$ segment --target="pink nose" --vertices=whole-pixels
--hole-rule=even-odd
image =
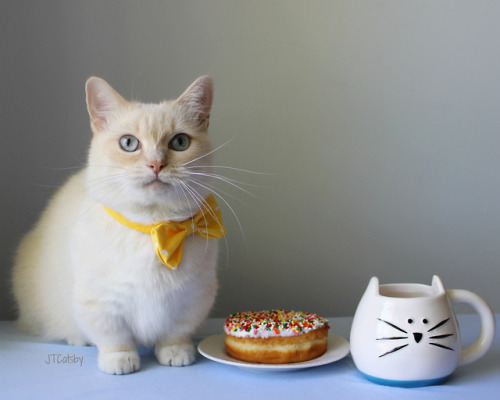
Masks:
[[[159,161],[153,161],[148,163],[148,167],[152,169],[156,176],[158,176],[160,172],[166,165],[167,164],[163,161],[161,160]]]

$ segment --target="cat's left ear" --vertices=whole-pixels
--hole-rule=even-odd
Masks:
[[[210,114],[213,98],[213,88],[214,84],[212,78],[208,76],[202,76],[192,83],[186,90],[177,100],[178,103],[181,107],[183,117],[196,123],[201,130],[206,130],[209,124]]]
[[[94,132],[99,131],[106,130],[114,113],[126,105],[126,100],[119,94],[103,79],[96,77],[90,77],[86,83],[86,96],[87,106],[90,117],[92,128]]]

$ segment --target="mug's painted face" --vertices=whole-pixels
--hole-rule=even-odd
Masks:
[[[389,335],[375,338],[378,341],[389,342],[394,344],[393,348],[380,354],[379,358],[387,356],[398,351],[402,350],[411,345],[429,345],[438,347],[445,350],[456,351],[448,345],[446,339],[456,335],[448,330],[447,330],[450,317],[433,324],[429,319],[424,317],[419,319],[409,318],[405,321],[396,323],[379,318],[377,318],[383,325],[389,327]],[[388,332],[384,328],[383,333]]]

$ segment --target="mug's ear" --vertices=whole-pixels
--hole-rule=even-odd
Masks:
[[[177,100],[177,102],[181,107],[183,118],[191,121],[202,130],[206,130],[208,127],[213,98],[213,88],[214,84],[212,78],[208,76],[202,76],[193,82]]]
[[[439,276],[435,275],[434,275],[432,279],[432,287],[436,294],[442,294],[446,292],[446,290]]]
[[[94,132],[104,130],[108,127],[110,119],[115,112],[126,105],[126,100],[119,94],[103,79],[96,77],[90,77],[86,83],[86,100],[92,128]]]
[[[378,296],[379,294],[379,279],[376,277],[372,277],[369,282],[368,286],[365,292],[366,293],[370,293],[371,295]]]

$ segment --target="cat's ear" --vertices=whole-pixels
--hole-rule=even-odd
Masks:
[[[92,128],[94,132],[104,130],[108,127],[109,122],[112,115],[126,104],[126,100],[111,87],[107,82],[100,78],[96,77],[90,77],[86,83],[86,100]]]
[[[194,122],[202,130],[208,129],[211,108],[213,99],[213,86],[214,86],[212,78],[208,76],[202,76],[193,82],[177,100],[184,118]]]

